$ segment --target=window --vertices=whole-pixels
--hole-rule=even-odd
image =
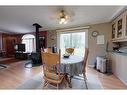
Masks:
[[[25,47],[26,51],[24,52],[31,52],[35,51],[35,47],[36,49],[35,44],[35,36],[30,34],[27,34],[23,36],[22,39],[22,43],[26,44],[25,45]]]
[[[60,49],[62,50],[62,54],[66,53],[65,52],[65,48],[71,48],[69,47],[74,48],[75,48],[75,55],[85,56],[84,55],[85,50],[84,52],[85,44],[85,32],[79,32],[69,33],[65,32],[67,33],[61,33],[60,36]]]

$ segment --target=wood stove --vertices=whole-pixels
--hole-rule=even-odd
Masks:
[[[29,62],[24,66],[27,67],[33,67],[42,65],[41,54],[40,44],[39,37],[39,28],[41,28],[43,27],[38,24],[38,23],[34,23],[33,26],[35,27],[36,35],[35,37],[36,41],[36,52],[32,52],[29,56],[30,62]]]

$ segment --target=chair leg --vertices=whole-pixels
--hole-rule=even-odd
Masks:
[[[85,73],[83,73],[83,75],[85,83],[86,89],[88,89],[87,83],[87,79]]]
[[[48,82],[46,81],[44,81],[43,89],[47,86]]]
[[[59,89],[59,84],[57,84],[57,89]]]
[[[65,86],[66,89],[67,86],[66,79],[64,77],[63,82]]]
[[[87,82],[86,81],[88,80],[85,80],[86,89],[88,89]]]
[[[46,82],[44,80],[43,88],[44,90]]]

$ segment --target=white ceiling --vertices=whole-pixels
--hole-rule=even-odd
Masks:
[[[108,22],[112,20],[112,18],[124,8],[126,7],[124,6],[63,6],[65,7],[59,6],[0,6],[0,31],[20,33],[25,33],[32,32],[34,31],[34,27],[31,25],[34,23],[38,23],[43,26],[43,29],[46,30],[50,30],[54,29],[70,27],[82,25],[88,25],[92,24]],[[67,11],[70,16],[71,14],[71,18],[69,21],[66,25],[60,25],[58,22],[58,18],[57,20],[58,14],[58,10],[60,9],[63,8]]]

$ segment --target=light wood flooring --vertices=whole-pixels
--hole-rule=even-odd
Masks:
[[[26,62],[27,61],[21,61],[17,60],[14,62],[13,60],[11,64],[11,60],[7,60],[9,61],[5,62],[5,65],[8,65],[8,68],[7,68],[0,70],[0,89],[14,89],[19,85],[26,81],[27,80],[28,80],[32,77],[40,72],[41,72],[41,68],[43,67],[39,66],[41,67],[27,68],[24,67]]]
[[[98,76],[98,78],[102,85],[104,89],[127,89],[127,86],[126,85],[122,83],[123,82],[119,80],[121,79],[119,79],[115,76],[113,74],[107,75],[99,72],[92,68],[87,68],[87,72],[88,74],[91,73],[95,75],[97,78]]]
[[[32,77],[42,71],[42,66],[30,68],[25,68],[24,66],[26,62],[26,61],[17,60],[13,61],[9,60],[8,61],[4,63],[9,66],[8,67],[8,68],[0,70],[0,89],[14,89],[21,84],[27,80],[31,79]],[[102,85],[104,89],[127,89],[127,85],[126,87],[118,78],[113,75],[107,75],[100,73],[97,71],[91,68],[88,68],[87,70],[87,74],[91,73],[95,75],[97,78],[98,76],[98,78]]]

